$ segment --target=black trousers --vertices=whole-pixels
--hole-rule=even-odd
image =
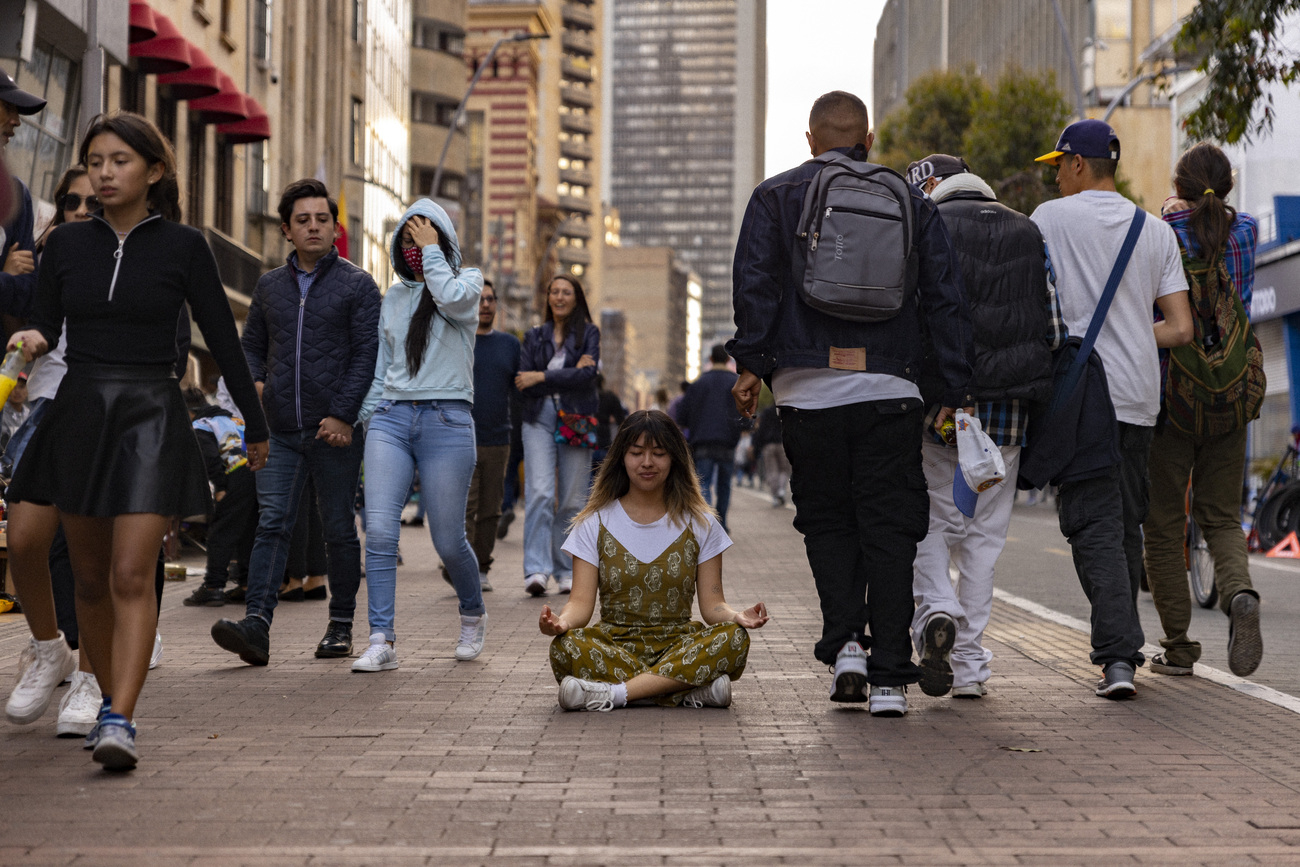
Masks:
[[[794,526],[802,533],[821,604],[824,630],[813,651],[818,660],[832,665],[840,648],[850,640],[870,648],[867,679],[872,685],[893,686],[917,682],[920,670],[912,661],[910,625],[914,609],[912,582],[916,546],[928,531],[929,501],[920,452],[923,405],[918,399],[867,402],[817,410],[780,407],[783,442],[792,467],[790,487],[796,510]]]
[[[228,580],[230,563],[233,559],[246,568],[256,531],[259,512],[253,472],[243,465],[227,475],[225,496],[215,504],[212,522],[207,535],[207,556],[205,586],[223,590]]]

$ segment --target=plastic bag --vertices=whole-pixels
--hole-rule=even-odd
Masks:
[[[954,503],[965,516],[972,517],[978,500],[978,494],[991,488],[1003,481],[1006,474],[1005,465],[999,448],[983,431],[979,419],[959,409],[955,415],[956,434],[958,453],[958,467],[954,477],[953,491]]]

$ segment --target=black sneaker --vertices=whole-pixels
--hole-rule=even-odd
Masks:
[[[182,600],[182,605],[194,607],[202,606],[213,607],[220,607],[225,605],[227,600],[225,592],[220,588],[202,585],[193,591],[193,593]]]
[[[1230,622],[1228,648],[1228,659],[1230,672],[1240,677],[1247,677],[1257,669],[1261,661],[1263,651],[1259,620],[1260,600],[1252,591],[1240,591],[1233,596],[1229,609]]]
[[[239,656],[242,661],[255,666],[266,666],[269,660],[269,625],[259,618],[253,617],[246,617],[241,620],[220,619],[211,629],[211,634],[215,642],[222,648]]]
[[[350,656],[352,651],[352,624],[331,620],[328,625],[324,636],[319,643],[315,651],[315,657],[320,658],[340,658]]]
[[[1136,693],[1134,682],[1134,666],[1127,662],[1113,662],[1105,667],[1102,678],[1095,689],[1095,694],[1101,697],[1118,700],[1133,697]]]
[[[920,685],[922,692],[926,695],[936,697],[946,695],[952,687],[953,677],[950,660],[956,637],[956,624],[950,616],[942,613],[935,613],[927,619],[923,632],[923,643],[920,661],[921,672]]]
[[[246,598],[246,593],[247,589],[246,585],[238,584],[223,592],[224,597],[227,602],[235,603],[244,602]]]
[[[511,510],[503,512],[499,520],[496,537],[499,541],[505,539],[509,531],[510,526],[516,518],[515,512]]]

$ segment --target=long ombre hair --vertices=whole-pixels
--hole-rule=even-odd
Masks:
[[[671,466],[664,484],[663,496],[671,522],[683,525],[693,519],[704,523],[712,510],[703,497],[689,448],[679,428],[665,412],[653,410],[636,410],[622,423],[598,472],[586,505],[574,518],[571,525],[575,526],[629,492],[631,484],[625,465],[625,458],[630,449],[644,436],[646,446],[663,448],[671,457]]]

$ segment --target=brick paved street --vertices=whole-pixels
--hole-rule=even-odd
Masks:
[[[1215,864],[1300,863],[1300,716],[1202,678],[1164,678],[1141,671],[1137,700],[1118,704],[1093,697],[1086,636],[999,600],[989,632],[995,674],[988,699],[961,703],[912,693],[910,714],[884,720],[825,700],[830,678],[809,653],[821,619],[793,515],[744,490],[733,498],[734,550],[724,558],[727,593],[733,603],[767,602],[774,620],[754,635],[749,665],[729,710],[634,708],[608,714],[562,713],[535,618],[541,603],[521,592],[521,520],[498,549],[486,653],[473,663],[452,660],[457,624],[454,597],[439,577],[426,530],[405,528],[398,603],[398,672],[353,675],[346,660],[314,660],[312,650],[326,623],[325,603],[281,603],[273,631],[271,666],[251,669],[214,647],[207,630],[218,616],[239,616],[242,608],[192,609],[179,604],[196,580],[167,585],[161,628],[166,648],[163,663],[149,678],[138,712],[141,767],[126,776],[101,773],[76,741],[53,737],[55,707],[35,726],[0,725],[0,864],[166,865],[667,864]],[[0,689],[7,693],[26,630],[18,615],[0,616]]]

